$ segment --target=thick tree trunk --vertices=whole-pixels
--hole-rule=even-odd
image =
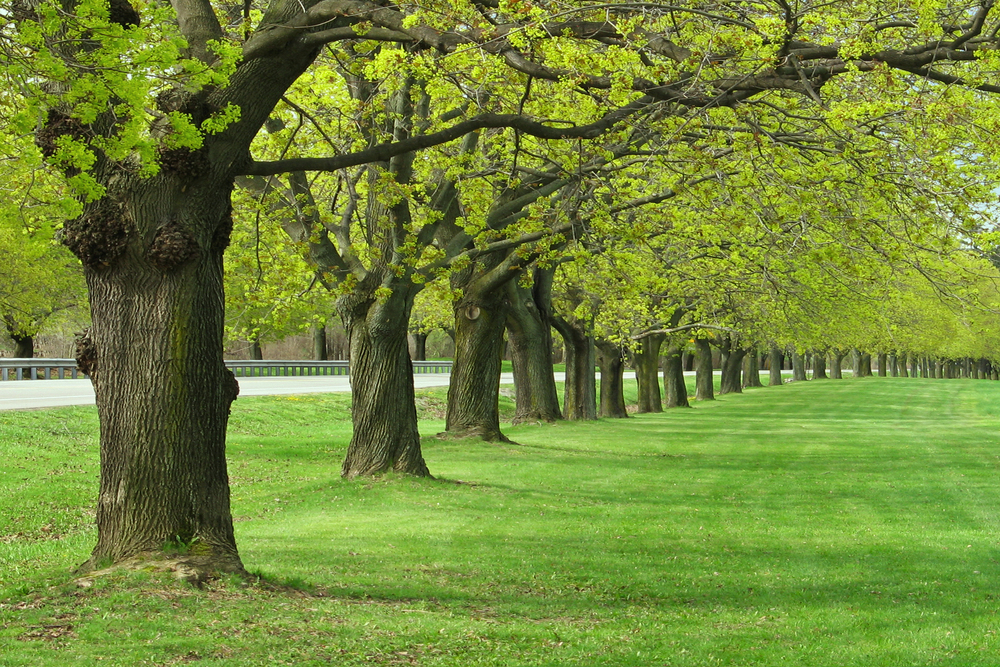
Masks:
[[[395,284],[389,297],[382,299],[375,297],[375,287],[380,283],[373,270],[369,281],[338,301],[337,306],[349,335],[353,433],[342,469],[342,475],[349,479],[361,475],[370,475],[393,471],[421,476],[430,475],[422,456],[414,398],[413,371],[408,349],[407,330],[414,288],[405,284]]]
[[[827,352],[824,350],[813,352],[813,379],[829,379],[826,368],[827,356]]]
[[[712,352],[709,340],[704,338],[695,338],[696,354],[696,400],[714,400],[714,375],[712,359]]]
[[[888,355],[885,353],[878,353],[876,357],[877,363],[877,377],[888,377]]]
[[[82,571],[142,555],[183,559],[196,578],[218,571],[243,572],[234,537],[225,453],[225,437],[230,405],[239,392],[236,379],[222,361],[223,304],[222,251],[228,241],[228,187],[209,188],[200,192],[168,196],[160,177],[141,184],[126,200],[133,225],[154,230],[151,243],[137,235],[127,235],[123,209],[92,208],[82,220],[67,224],[70,247],[84,260],[93,324],[86,336],[78,340],[78,363],[93,381],[100,424],[101,475],[97,511],[98,542]],[[88,227],[90,245],[73,241],[79,225]],[[117,237],[113,230],[118,223],[124,228]]]
[[[249,355],[251,360],[263,360],[262,349],[259,340],[255,339],[250,342],[250,346]]]
[[[742,361],[748,350],[738,347],[728,335],[722,342],[720,348],[723,353],[722,375],[719,394],[742,393],[741,379]]]
[[[464,292],[463,298],[455,304],[455,354],[448,394],[446,429],[448,433],[460,437],[479,437],[487,441],[507,440],[501,432],[499,422],[499,390],[505,329],[508,309],[504,284],[488,289],[478,289],[472,279],[461,282]]]
[[[653,334],[640,340],[633,353],[633,366],[635,370],[638,387],[638,413],[653,413],[662,412],[662,400],[659,383],[660,349],[665,338],[665,334]]]
[[[22,359],[33,358],[35,353],[34,346],[34,337],[29,335],[20,335],[10,334],[15,345],[13,353],[13,357]]]
[[[426,361],[426,345],[429,334],[426,332],[411,332],[409,335],[411,351],[411,359],[414,361]]]
[[[842,379],[843,351],[837,348],[833,348],[830,353],[830,375],[831,379]]]
[[[769,386],[778,386],[782,384],[782,375],[781,373],[783,361],[783,353],[781,349],[775,345],[772,345],[769,352]]]
[[[890,377],[898,377],[899,371],[898,358],[896,354],[891,354],[887,356],[888,372]]]
[[[664,391],[666,400],[665,404],[667,408],[682,407],[690,407],[683,369],[682,351],[680,345],[675,344],[668,347],[666,351],[663,372]]]
[[[600,390],[599,417],[616,418],[627,418],[627,413],[623,390],[623,374],[625,366],[624,351],[620,346],[601,340],[595,341],[597,363],[600,369]]]
[[[793,381],[805,381],[808,379],[805,365],[805,356],[797,351],[793,351],[791,355],[793,375]]]
[[[743,388],[762,387],[763,385],[760,379],[761,355],[757,348],[752,348],[745,357],[743,363],[743,380],[742,384]]]
[[[872,368],[872,357],[870,353],[864,352],[861,359],[862,367],[862,372],[864,377],[870,377],[873,375]]]
[[[553,325],[564,339],[566,362],[566,375],[564,393],[564,417],[568,420],[592,420],[597,418],[595,359],[596,355],[594,341],[585,324],[574,321],[569,321],[557,316],[553,316]]]
[[[321,325],[313,327],[313,360],[324,361],[328,360],[327,347],[327,334],[325,325]]]
[[[513,423],[545,421],[550,422],[562,419],[552,366],[551,303],[551,287],[554,270],[536,269],[531,289],[520,286],[518,281],[512,280],[506,285],[509,307],[506,324],[508,342],[514,374],[516,409]]]
[[[908,367],[907,362],[908,359],[906,353],[898,353],[897,357],[897,361],[898,371],[900,377],[909,377]]]

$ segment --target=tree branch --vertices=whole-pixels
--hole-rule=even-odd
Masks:
[[[244,168],[235,168],[236,175],[272,175],[294,171],[333,171],[362,164],[387,161],[395,156],[450,142],[479,129],[511,127],[541,139],[595,138],[625,119],[652,105],[655,100],[647,96],[610,112],[600,119],[587,125],[559,128],[518,115],[483,114],[438,132],[415,136],[396,142],[384,143],[359,152],[323,158],[298,158],[266,162],[252,162]]]

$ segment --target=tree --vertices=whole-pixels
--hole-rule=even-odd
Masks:
[[[357,0],[272,0],[248,37],[238,8],[197,0],[143,6],[144,17],[124,1],[66,3],[6,2],[3,14],[13,19],[0,34],[5,77],[31,97],[12,123],[23,133],[38,125],[37,140],[50,165],[62,171],[81,204],[80,214],[65,225],[64,239],[84,265],[93,320],[90,336],[81,341],[80,364],[94,379],[101,425],[102,471],[98,510],[98,543],[87,566],[161,552],[169,540],[193,546],[188,560],[203,570],[242,570],[232,531],[224,443],[227,415],[239,387],[222,362],[223,298],[222,259],[233,225],[230,197],[236,176],[265,176],[315,170],[333,173],[355,165],[381,163],[371,183],[386,186],[389,196],[370,216],[385,222],[382,251],[369,265],[339,267],[352,287],[337,306],[350,330],[354,368],[371,378],[405,377],[405,335],[416,270],[397,260],[410,255],[410,218],[398,193],[407,189],[414,151],[492,127],[511,127],[542,138],[585,140],[640,112],[737,107],[757,98],[791,120],[801,100],[814,100],[837,76],[846,79],[840,91],[903,89],[897,103],[906,104],[932,81],[992,94],[994,86],[976,83],[993,66],[985,54],[994,39],[992,3],[970,12],[968,26],[938,28],[952,7],[899,7],[891,24],[841,20],[847,4],[822,5],[802,12],[724,6],[655,9],[572,7],[556,4],[492,6],[467,3],[405,9]],[[501,87],[477,73],[517,72],[580,100],[598,100],[587,122],[569,126],[527,114],[483,112],[456,122],[439,113],[426,131],[393,114],[373,142],[336,156],[295,156],[269,161],[250,158],[251,144],[279,101],[312,65],[325,44],[401,43],[385,64],[399,63],[404,79],[413,72],[405,63],[433,70],[431,49],[458,62],[475,50],[489,59],[489,66],[461,70],[459,99],[482,99],[476,91]],[[344,468],[348,475],[385,469],[376,459],[417,472],[426,471],[414,448],[410,413],[401,416],[390,433],[364,415],[413,403],[399,380],[355,394],[363,412],[355,421],[355,450],[365,454]],[[944,111],[957,105],[942,97],[932,102]],[[404,106],[411,100],[397,88],[389,92]],[[379,336],[387,319],[393,342]]]

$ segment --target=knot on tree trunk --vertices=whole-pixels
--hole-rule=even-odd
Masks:
[[[156,98],[155,103],[157,108],[164,113],[179,112],[189,115],[193,124],[199,125],[220,108],[207,100],[208,89],[194,93],[178,88],[173,88],[160,93]]]
[[[56,109],[49,109],[46,121],[36,133],[35,142],[46,160],[62,169],[66,175],[70,177],[80,173],[80,168],[69,162],[54,159],[63,142],[58,141],[62,137],[68,137],[75,141],[86,144],[89,137],[89,131],[80,121]]]
[[[96,378],[98,359],[98,354],[96,345],[92,338],[90,329],[88,328],[75,335],[75,357],[78,369],[90,377],[93,382],[96,382]]]
[[[194,181],[208,173],[210,166],[206,148],[203,146],[195,151],[185,147],[173,148],[160,147],[157,152],[157,160],[161,168],[176,175],[182,180],[186,182]]]
[[[225,212],[224,212],[214,233],[211,245],[211,250],[216,253],[222,254],[230,243],[231,235],[234,225],[232,204],[229,203]]]
[[[191,233],[182,225],[173,219],[159,229],[151,244],[147,253],[147,257],[154,266],[164,272],[172,271],[197,256],[200,250],[197,242]]]
[[[127,245],[128,233],[128,226],[123,210],[105,198],[92,205],[81,217],[65,222],[63,230],[63,242],[84,265],[93,268],[107,267],[123,253]]]
[[[229,405],[238,398],[240,387],[235,375],[231,369],[225,367],[223,383],[225,383],[224,390],[224,395]]]

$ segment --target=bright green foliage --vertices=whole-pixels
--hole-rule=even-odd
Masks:
[[[58,241],[58,226],[65,217],[76,209],[74,200],[63,197],[62,183],[41,167],[41,158],[29,137],[7,137],[0,139],[0,251],[5,260],[0,265],[0,319],[7,333],[20,338],[35,337],[54,313],[68,315],[70,310],[77,320],[85,320],[87,309],[86,289],[79,263]]]
[[[332,311],[331,297],[315,277],[315,270],[308,261],[308,249],[305,242],[292,242],[279,222],[268,209],[274,198],[260,198],[251,193],[239,192],[235,199],[234,216],[240,224],[235,224],[229,247],[224,257],[226,276],[226,335],[231,342],[279,340],[288,335],[300,332],[313,324],[325,322]]]

